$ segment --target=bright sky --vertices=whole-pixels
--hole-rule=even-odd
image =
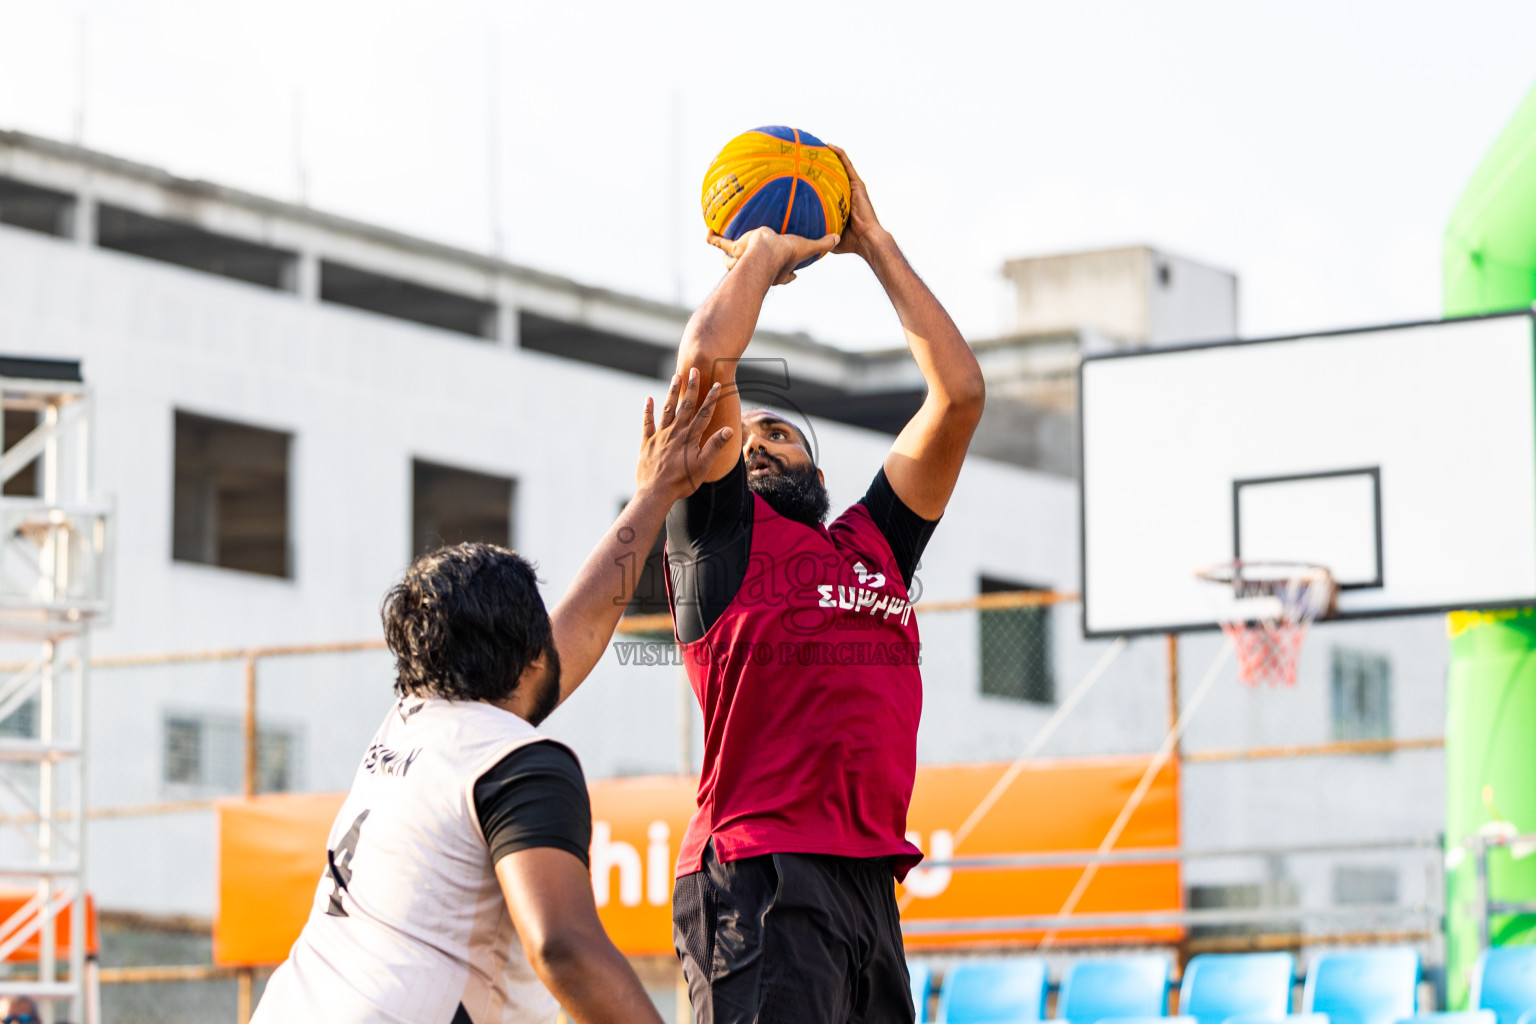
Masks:
[[[498,112],[501,228],[510,259],[648,297],[698,302],[721,273],[715,251],[703,245],[698,185],[716,150],[735,133],[760,124],[789,123],[844,145],[869,183],[880,216],[970,337],[1007,332],[1012,299],[998,272],[1008,257],[1146,242],[1240,273],[1243,333],[1254,336],[1438,315],[1440,233],[1460,188],[1535,78],[1536,5],[1529,0],[1206,2],[827,2],[783,8],[709,3],[270,0],[257,4],[175,0],[0,0],[0,126],[72,141],[84,96],[83,141],[90,147],[281,198],[305,197],[312,206],[484,251],[492,248],[491,113]],[[898,327],[878,288],[854,256],[822,262],[769,300],[764,323],[851,345],[897,343]]]

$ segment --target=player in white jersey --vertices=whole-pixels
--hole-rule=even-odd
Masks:
[[[574,755],[533,728],[584,680],[608,644],[635,583],[623,569],[646,557],[672,503],[695,489],[702,476],[688,468],[706,464],[730,439],[729,428],[703,439],[710,412],[698,416],[697,371],[685,386],[675,376],[657,424],[648,400],[635,496],[588,558],[552,615],[545,612],[532,566],[516,554],[490,545],[463,544],[420,557],[384,601],[385,638],[396,660],[398,700],[367,750],[328,840],[328,861],[302,934],[265,989],[254,1017],[257,1024],[500,1024],[554,1020],[558,1004],[578,1022],[661,1022],[639,982],[598,921],[587,864],[591,822],[585,785]]]

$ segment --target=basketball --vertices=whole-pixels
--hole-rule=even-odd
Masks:
[[[778,233],[815,238],[844,231],[850,204],[850,182],[838,156],[818,138],[806,132],[783,126],[761,127],[739,135],[726,144],[707,171],[702,187],[702,205],[705,222],[711,230],[733,241],[754,228],[768,226]],[[797,271],[820,258],[820,253],[797,266]]]

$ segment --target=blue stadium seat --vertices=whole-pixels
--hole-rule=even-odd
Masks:
[[[1223,1024],[1331,1024],[1329,1016],[1322,1013],[1301,1013],[1280,1015],[1264,1014],[1238,1014],[1228,1018]]]
[[[932,989],[933,971],[930,966],[918,964],[908,964],[912,999],[915,1011],[916,1024],[924,1024],[928,1021],[927,1008]]]
[[[1047,986],[1046,964],[1043,960],[1020,958],[1003,960],[972,961],[957,965],[946,973],[939,1001],[938,1020],[944,1024],[1008,1024],[1043,1019]]]
[[[1106,1018],[1162,1016],[1166,1008],[1169,961],[1159,954],[1138,956],[1083,959],[1070,965],[1062,980],[1056,1011],[1056,1019],[1078,1024],[1093,1024]]]
[[[1327,1014],[1332,1024],[1391,1024],[1417,1014],[1417,984],[1421,973],[1418,953],[1407,947],[1322,953],[1314,958],[1308,970],[1303,992],[1302,1012]]]
[[[1221,1024],[1230,1017],[1241,1015],[1276,1019],[1285,1017],[1290,1011],[1295,964],[1292,954],[1278,952],[1249,954],[1202,954],[1191,959],[1184,971],[1180,992],[1179,1013],[1197,1018],[1199,1024]]]
[[[1517,1024],[1523,1013],[1536,1008],[1536,946],[1504,946],[1485,950],[1477,959],[1473,970],[1471,1006],[1497,1013],[1498,1024]]]

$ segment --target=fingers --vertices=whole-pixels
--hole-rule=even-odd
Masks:
[[[663,405],[659,429],[666,429],[674,419],[681,380],[681,375],[674,374],[670,383],[669,389]]]
[[[749,232],[736,239],[731,239],[711,231],[706,234],[706,241],[723,251],[723,260],[728,271],[732,270],[745,254],[754,235],[772,232],[770,228],[760,227]]]
[[[828,234],[819,239],[808,239],[798,236],[787,236],[794,242],[793,255],[786,263],[775,284],[786,284],[795,279],[795,268],[810,258],[834,251],[841,240],[838,234]]]
[[[699,407],[698,413],[688,425],[687,434],[689,441],[696,444],[699,436],[707,427],[713,416],[713,407],[721,396],[721,383],[715,382]]]
[[[656,429],[654,421],[654,402],[652,398],[647,397],[645,402],[643,416],[643,429],[642,440],[649,440],[654,434]]]
[[[715,432],[701,447],[701,463],[707,466],[712,462],[715,456],[729,444],[734,432],[732,428],[726,427]]]
[[[828,234],[819,239],[809,240],[809,245],[802,250],[802,258],[815,254],[824,254],[832,251],[840,243],[840,236],[836,234]]]
[[[747,246],[747,235],[734,239],[728,238],[711,230],[706,233],[706,242],[722,250],[729,258],[739,258]]]
[[[677,405],[675,421],[680,425],[685,426],[691,423],[697,406],[697,397],[699,378],[697,367],[691,367],[688,372],[687,383],[680,400]]]
[[[850,179],[850,183],[857,182],[862,182],[845,150],[838,146],[829,144],[828,148],[832,150],[838,157],[842,164],[845,171]]]
[[[775,286],[786,284],[795,279],[793,268],[810,257],[834,251],[841,240],[838,234],[830,234],[818,239],[809,239],[796,235],[780,235],[767,226],[754,229],[734,241],[710,230],[705,239],[723,252],[725,265],[728,271],[732,270],[745,255],[755,236],[771,237],[775,239],[773,245],[782,247],[784,239],[792,245],[789,251],[790,257],[774,282]]]

